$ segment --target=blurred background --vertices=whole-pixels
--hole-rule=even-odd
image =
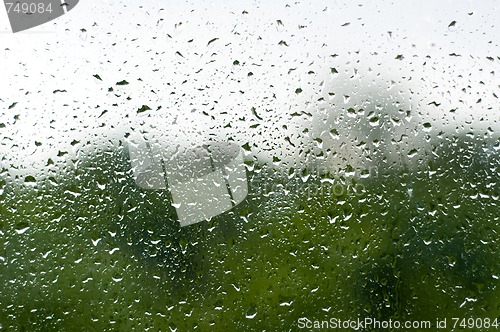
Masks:
[[[44,25],[13,35],[5,11],[0,11],[0,281],[0,326],[8,330],[179,330],[298,330],[298,320],[353,319],[434,320],[449,317],[498,318],[500,313],[498,224],[500,124],[499,101],[499,4],[495,1],[443,1],[434,3],[374,1],[369,3],[319,0],[307,2],[203,1],[186,2],[152,1],[80,2],[71,12]],[[180,228],[169,191],[146,191],[135,186],[128,158],[127,139],[137,133],[158,138],[167,150],[215,141],[232,141],[244,149],[250,193],[245,201],[229,212],[187,228]]]

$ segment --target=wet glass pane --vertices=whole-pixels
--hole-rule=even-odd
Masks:
[[[499,200],[500,196],[499,3],[493,0],[473,2],[372,2],[202,1],[180,2],[123,0],[112,2],[5,1],[0,25],[0,331],[286,331],[331,329],[346,330],[500,330]]]

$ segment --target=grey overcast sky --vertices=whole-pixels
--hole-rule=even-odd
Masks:
[[[214,137],[222,140],[232,136],[240,144],[250,141],[255,143],[258,157],[267,160],[280,146],[270,146],[269,142],[282,142],[285,137],[295,137],[299,145],[305,144],[299,133],[307,120],[288,117],[290,113],[306,110],[316,113],[318,96],[328,96],[328,91],[335,90],[337,99],[331,102],[339,111],[347,105],[362,106],[363,100],[354,96],[360,87],[371,87],[400,97],[405,107],[416,109],[423,120],[427,118],[438,128],[452,132],[461,126],[499,131],[499,101],[492,94],[499,95],[499,1],[264,1],[88,1],[81,1],[71,12],[47,24],[16,34],[11,33],[6,11],[0,9],[0,120],[5,126],[0,132],[0,161],[9,168],[16,166],[19,173],[42,170],[48,157],[63,151],[75,156],[82,151],[70,143],[75,140],[101,143],[119,137],[132,128],[145,128],[169,137],[169,142],[195,144]],[[245,129],[255,118],[252,107],[256,107],[264,129],[258,135]],[[440,114],[427,105],[438,100],[443,109],[459,108],[460,112]],[[285,158],[296,158],[284,147],[280,153]],[[146,104],[153,112],[136,112]],[[331,68],[338,70],[338,77],[332,75]],[[116,85],[125,79],[129,85]]]

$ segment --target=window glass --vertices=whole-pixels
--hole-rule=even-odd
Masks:
[[[500,329],[499,186],[500,148],[498,2],[490,0],[478,2],[302,1],[76,1],[61,4],[57,1],[4,1],[0,16],[0,328],[9,331],[160,331],[289,331],[334,328],[346,330],[399,329],[403,330]]]

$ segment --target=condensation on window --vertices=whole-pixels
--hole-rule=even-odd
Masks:
[[[0,308],[0,329],[40,331],[92,330],[235,331],[338,328],[343,321],[384,322],[431,322],[433,330],[447,318],[447,328],[487,329],[499,327],[499,181],[500,149],[498,3],[493,1],[451,3],[310,1],[171,2],[79,2],[71,11],[45,24],[13,34],[6,17],[0,19]]]

